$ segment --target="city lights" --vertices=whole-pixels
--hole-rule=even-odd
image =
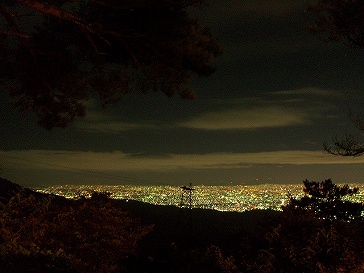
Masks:
[[[281,206],[288,202],[288,194],[297,197],[303,196],[302,185],[298,184],[294,185],[265,184],[263,185],[250,185],[222,186],[194,186],[194,190],[192,196],[192,208],[212,209],[222,211],[235,211],[239,212],[256,209],[266,209],[281,210]],[[112,186],[102,185],[64,185],[60,186],[54,186],[36,190],[45,193],[59,195],[68,198],[90,197],[93,192],[110,192],[112,198],[118,199],[135,200],[157,205],[165,205],[180,206],[182,191],[179,186],[143,186],[121,185]],[[364,202],[364,195],[360,194],[363,188],[361,185],[351,185],[359,188],[359,193],[354,196],[345,198],[355,202]]]

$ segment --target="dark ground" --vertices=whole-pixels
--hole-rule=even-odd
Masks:
[[[243,212],[223,212],[214,210],[202,209],[194,209],[180,208],[172,206],[162,206],[154,205],[137,201],[130,201],[120,200],[121,207],[131,212],[131,214],[142,219],[143,223],[148,224],[154,224],[154,231],[150,234],[148,239],[158,241],[165,244],[172,243],[176,243],[187,247],[217,245],[228,251],[233,248],[240,247],[238,238],[247,237],[258,236],[259,232],[263,232],[262,235],[274,224],[281,212],[270,210],[255,210]]]

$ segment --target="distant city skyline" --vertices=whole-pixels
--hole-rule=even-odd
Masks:
[[[257,209],[265,209],[282,210],[282,206],[287,205],[289,201],[288,193],[295,197],[300,198],[303,194],[302,185],[288,185],[266,184],[264,185],[236,186],[193,186],[193,190],[190,198],[188,192],[182,199],[182,191],[181,187],[175,186],[108,186],[102,185],[62,186],[55,186],[38,189],[39,193],[54,194],[68,198],[78,198],[81,196],[89,198],[94,191],[99,192],[109,192],[111,198],[127,200],[134,200],[149,203],[155,205],[165,205],[181,207],[211,209],[222,211],[235,211],[240,212]],[[353,202],[364,202],[364,194],[356,194],[348,198]],[[360,193],[363,187],[360,183],[352,186],[358,187]]]

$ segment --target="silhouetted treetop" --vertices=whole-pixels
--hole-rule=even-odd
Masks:
[[[96,95],[104,106],[118,101],[124,93],[155,91],[162,92],[169,96],[176,94],[183,98],[195,98],[194,93],[190,90],[189,85],[193,75],[209,76],[214,70],[209,63],[222,52],[207,28],[202,27],[196,19],[190,18],[186,8],[203,6],[204,0],[91,0],[87,1],[69,0],[46,1],[42,0],[7,0],[0,3],[0,69],[2,82],[1,89],[8,88],[15,106],[24,111],[32,111],[36,113],[40,125],[48,129],[55,127],[66,127],[76,117],[86,115],[85,103],[91,96]]]
[[[315,16],[315,20],[309,25],[309,30],[320,33],[323,39],[329,41],[343,41],[351,46],[360,47],[364,47],[364,2],[360,0],[318,0],[311,4],[309,10],[312,11]]]
[[[304,193],[312,197],[317,198],[322,198],[326,200],[327,201],[331,201],[340,199],[345,196],[351,196],[354,194],[358,193],[358,189],[357,187],[353,188],[351,188],[346,184],[342,186],[339,186],[333,183],[331,179],[328,179],[324,181],[320,182],[312,181],[308,181],[307,178],[304,182],[303,180],[304,185],[303,189]]]
[[[356,187],[352,188],[347,185],[337,185],[333,183],[331,179],[319,182],[306,180],[302,182],[304,183],[303,191],[306,195],[299,199],[289,196],[290,200],[289,205],[284,209],[297,209],[314,213],[319,218],[331,220],[345,220],[343,221],[361,220],[364,207],[362,203],[353,202],[341,199],[346,196],[351,196],[358,193],[359,189]]]

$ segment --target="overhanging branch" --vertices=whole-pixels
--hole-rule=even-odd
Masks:
[[[326,143],[324,143],[324,151],[331,154],[335,155],[346,156],[350,156],[355,157],[364,154],[364,145],[359,143],[358,139],[352,135],[349,134],[342,137],[340,140],[336,139],[334,140],[334,144],[330,145]]]

